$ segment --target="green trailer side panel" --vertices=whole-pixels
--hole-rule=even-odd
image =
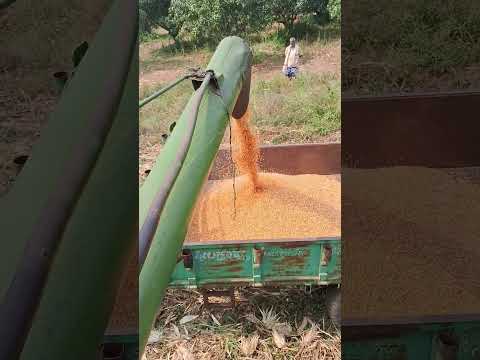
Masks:
[[[433,324],[427,324],[415,326],[410,330],[396,336],[386,337],[367,338],[355,340],[346,340],[342,339],[342,360],[430,360],[445,359],[468,360],[480,360],[480,322],[459,322],[457,323]],[[452,352],[456,355],[449,357],[439,357],[439,353],[443,351]]]
[[[229,116],[235,105],[251,62],[251,51],[244,41],[237,37],[228,37],[221,41],[206,70],[213,70],[217,78],[220,90],[218,95],[209,89],[205,95],[199,110],[197,121],[191,144],[182,168],[167,200],[160,218],[158,229],[153,239],[151,247],[140,274],[139,291],[140,325],[140,347],[143,351],[155,317],[175,266],[177,256],[181,251],[191,213],[219,147],[229,120]],[[168,140],[151,172],[140,190],[139,199],[139,228],[141,228],[158,187],[176,154],[187,126],[187,114],[191,111],[192,101],[190,100],[180,118],[171,136]]]
[[[245,285],[252,286],[278,285],[283,284],[327,285],[340,283],[340,251],[341,247],[340,238],[326,238],[310,241],[292,241],[288,240],[272,242],[236,242],[227,244],[220,242],[206,245],[198,244],[185,244],[182,255],[177,264],[171,278],[170,286],[180,287],[225,286]]]

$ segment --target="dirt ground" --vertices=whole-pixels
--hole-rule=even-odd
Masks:
[[[36,141],[40,136],[42,128],[56,104],[60,95],[52,75],[58,71],[68,71],[72,69],[71,60],[72,51],[84,41],[91,41],[108,9],[110,1],[84,2],[77,0],[70,1],[69,6],[65,6],[64,2],[57,0],[50,1],[46,4],[28,0],[17,0],[13,5],[0,11],[0,84],[0,139],[0,197],[6,194],[11,187],[23,164],[25,157],[29,156]]]
[[[300,71],[306,71],[318,74],[332,73],[339,77],[341,64],[341,43],[338,41],[321,48],[316,54],[305,62],[301,64]],[[173,81],[181,76],[186,70],[173,66],[167,69],[161,69],[150,71],[144,71],[140,73],[139,82],[140,88],[150,85],[155,85],[167,83]],[[282,66],[270,63],[263,63],[252,66],[252,80],[265,80],[270,79],[281,71]],[[150,56],[152,52],[159,49],[164,44],[161,42],[157,42],[141,45],[140,58]],[[196,60],[200,62],[205,60],[205,54],[200,54],[201,58]]]

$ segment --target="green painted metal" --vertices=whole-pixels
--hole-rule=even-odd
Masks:
[[[340,237],[336,238],[328,238],[293,240],[286,239],[282,241],[254,242],[250,241],[236,242],[218,242],[190,244],[185,244],[183,248],[183,256],[177,264],[171,278],[170,286],[191,288],[223,286],[245,286],[294,285],[298,284],[307,285],[326,285],[341,284],[341,246]]]
[[[186,126],[182,141],[180,143],[174,160],[169,164],[168,172],[164,174],[162,183],[158,184],[158,188],[147,214],[141,227],[139,233],[138,244],[139,242],[138,262],[140,269],[142,268],[146,257],[153,239],[158,228],[159,220],[167,200],[178,176],[185,163],[186,158],[191,144],[194,133],[196,127],[199,109],[205,94],[209,88],[215,86],[213,83],[214,80],[212,71],[208,71],[202,81],[200,86],[191,99],[191,111],[185,120]]]
[[[108,96],[103,81],[117,53],[114,48],[120,45],[130,49],[130,67],[125,74],[123,94],[117,111],[113,114],[114,120],[102,149],[69,219],[50,269],[48,280],[21,356],[23,360],[80,359],[91,359],[95,358],[111,313],[122,274],[128,262],[128,256],[136,245],[137,231],[138,197],[136,191],[130,191],[138,186],[137,170],[138,156],[134,149],[138,149],[138,109],[136,105],[138,97],[138,44],[119,37],[125,25],[121,20],[125,16],[126,2],[116,1],[112,6],[89,50],[72,80],[66,88],[56,109],[43,130],[41,137],[12,190],[1,199],[0,228],[4,239],[0,264],[0,300],[4,296],[31,231],[48,202],[49,196],[62,186],[62,176],[67,165],[73,161],[73,150],[89,133],[87,122],[99,100]]]
[[[183,166],[171,191],[160,218],[159,225],[143,267],[141,271],[139,284],[140,348],[143,351],[157,312],[175,266],[177,256],[181,251],[189,220],[197,198],[205,181],[226,129],[230,114],[234,108],[250,67],[252,54],[246,43],[238,37],[227,37],[219,44],[206,70],[213,70],[218,82],[219,90],[215,91],[210,88],[206,93],[199,111],[197,123],[189,150]],[[156,163],[140,190],[139,199],[139,229],[143,223],[154,196],[167,171],[175,157],[186,129],[186,119],[192,110],[192,98],[187,105]]]
[[[384,337],[380,335],[374,337],[355,340],[347,340],[342,337],[342,359],[347,360],[434,360],[441,359],[474,360],[480,360],[480,322],[455,322],[453,323],[441,323],[417,325],[397,335]]]

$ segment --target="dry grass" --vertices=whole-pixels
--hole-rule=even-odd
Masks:
[[[34,143],[40,135],[40,131],[47,118],[48,114],[52,111],[56,103],[56,96],[48,91],[32,94],[22,86],[23,81],[16,79],[17,73],[5,71],[0,76],[0,81],[3,83],[0,92],[0,137],[2,140],[0,144],[0,197],[6,193],[11,187],[17,175],[21,169],[22,165],[15,163],[15,159],[20,156],[30,155]]]
[[[0,91],[0,137],[3,141],[0,145],[0,196],[4,195],[11,187],[21,167],[13,161],[18,156],[29,156],[33,146],[56,103],[59,97],[52,74],[58,71],[67,71],[71,69],[70,59],[73,49],[85,40],[91,41],[109,5],[109,1],[88,2],[72,1],[66,7],[63,1],[55,0],[44,4],[30,0],[18,0],[13,4],[0,12],[0,26],[2,34],[0,41],[0,81],[2,85]]]
[[[230,359],[316,359],[335,360],[340,359],[340,334],[327,317],[323,306],[324,290],[318,289],[309,294],[302,289],[291,288],[287,289],[237,289],[236,296],[238,303],[236,308],[205,308],[201,294],[194,290],[169,289],[146,351],[147,360],[172,359],[186,360],[195,359],[221,360]]]

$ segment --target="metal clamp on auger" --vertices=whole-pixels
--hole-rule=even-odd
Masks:
[[[189,71],[179,78],[168,85],[156,91],[144,99],[139,102],[139,109],[161,95],[170,90],[179,84],[183,81],[187,79],[192,79],[192,83],[195,90],[198,90],[200,87],[208,72],[210,75],[210,83],[212,84],[215,94],[220,96],[219,87],[217,80],[214,74],[213,70],[202,71],[200,68],[188,68]]]
[[[209,85],[214,89],[214,93],[220,96],[220,90],[219,86],[218,81],[213,70],[209,70],[203,71],[199,69],[201,68],[197,68],[189,70],[193,70],[192,75],[191,73],[192,84],[195,90],[198,90],[206,76],[209,72],[211,75],[210,81]]]

